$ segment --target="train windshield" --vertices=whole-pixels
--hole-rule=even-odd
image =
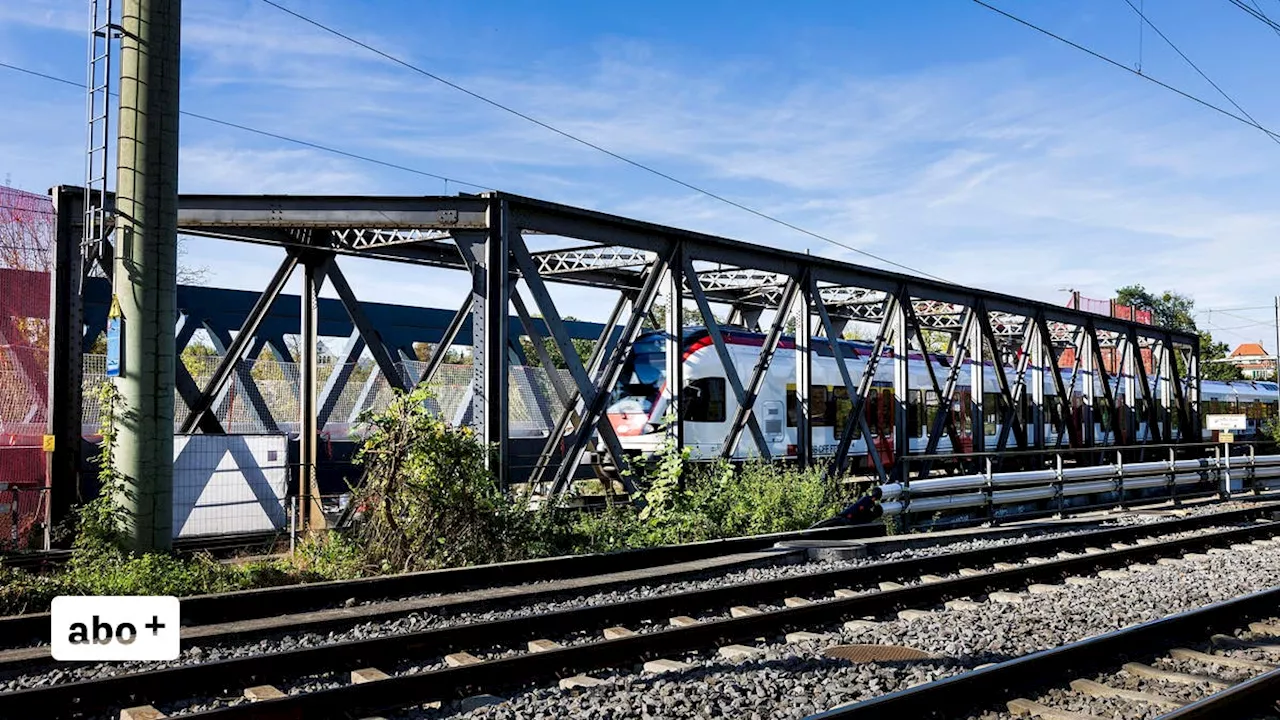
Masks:
[[[638,338],[624,366],[620,379],[612,394],[611,404],[608,410],[609,414],[636,413],[650,414],[665,382],[665,339],[660,332]]]

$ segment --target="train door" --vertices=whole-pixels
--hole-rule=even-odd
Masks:
[[[973,425],[970,413],[971,393],[968,389],[962,389],[956,388],[951,405],[951,410],[953,422],[961,444],[960,448],[953,448],[954,453],[971,453],[973,449]]]
[[[894,394],[891,388],[872,387],[869,394],[866,409],[867,422],[872,434],[867,445],[868,451],[868,466],[875,467],[870,453],[875,452],[879,455],[881,464],[888,468],[894,464]]]

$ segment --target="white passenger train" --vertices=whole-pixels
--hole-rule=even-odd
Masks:
[[[634,345],[606,412],[626,451],[646,455],[656,450],[664,436],[661,426],[670,402],[665,375],[666,333],[656,331],[643,334]],[[683,333],[684,439],[693,459],[717,458],[739,404],[728,386],[720,359],[705,328],[689,328]],[[782,339],[756,401],[756,414],[773,458],[796,455],[795,353],[782,350],[795,347],[791,338]],[[820,341],[814,344],[809,402],[814,456],[832,456],[852,405],[830,348]],[[984,374],[984,416],[976,425],[971,417],[971,364],[967,360],[959,373],[952,405],[960,448],[955,448],[945,433],[937,448],[937,453],[972,452],[974,432],[983,432],[986,448],[995,448],[1001,421],[996,368],[987,362]],[[1247,415],[1249,427],[1245,435],[1256,433],[1277,411],[1277,391],[1275,383],[1201,381],[1201,416],[1222,413]],[[887,351],[878,365],[865,411],[874,446],[886,463],[891,463],[894,431],[893,358]],[[924,451],[939,405],[920,354],[909,356],[908,429],[912,453]],[[1136,436],[1115,438],[1103,397],[1101,381],[1095,378],[1094,439],[1097,444],[1134,444],[1150,440],[1144,399],[1137,397]],[[743,385],[748,382],[765,336],[738,330],[724,330],[724,340]],[[1046,443],[1055,443],[1061,408],[1052,376],[1046,372],[1044,414]],[[873,349],[869,342],[840,342],[855,387],[859,383]],[[855,466],[870,463],[868,442],[859,430],[848,453]],[[1082,431],[1083,376],[1074,387],[1071,420]],[[744,432],[733,459],[745,459],[759,454],[749,432]],[[1119,408],[1133,408],[1133,400],[1125,397],[1123,377],[1112,377],[1112,388]],[[935,371],[943,383],[950,364],[949,356],[932,355]],[[1071,370],[1062,370],[1063,387],[1069,389]],[[1149,377],[1155,398],[1160,391],[1158,379]],[[1012,383],[1017,371],[1006,367],[1006,375]],[[1202,437],[1209,439],[1211,433],[1202,427]],[[1028,368],[1026,382],[1035,377]]]

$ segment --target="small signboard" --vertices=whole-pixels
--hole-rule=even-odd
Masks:
[[[108,318],[106,332],[106,377],[119,377],[121,368],[121,318]]]
[[[1211,414],[1206,416],[1207,426],[1209,430],[1244,430],[1247,426],[1247,420],[1246,415],[1240,414]]]
[[[56,447],[56,435],[44,434],[42,438],[42,448],[44,452],[54,452]]]
[[[1234,443],[1234,434],[1230,432],[1220,432],[1218,436],[1219,441],[1223,443]]]
[[[119,377],[121,370],[121,342],[123,318],[117,295],[113,295],[106,326],[106,366],[105,373],[106,377]]]

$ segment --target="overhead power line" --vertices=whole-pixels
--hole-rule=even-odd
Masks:
[[[1259,21],[1268,26],[1274,31],[1280,34],[1280,25],[1270,19],[1260,8],[1256,9],[1250,7],[1240,0],[1230,0],[1228,1]]]
[[[1249,0],[1253,6],[1266,22],[1270,25],[1272,30],[1280,37],[1280,27],[1276,27],[1275,25],[1261,8],[1259,4],[1254,0]]]
[[[494,189],[488,186],[430,172],[408,166],[355,153],[330,146],[308,141],[194,112],[181,110],[182,115],[207,122],[243,131],[336,155],[393,169],[481,190]],[[79,82],[3,62],[0,62],[0,67],[36,77],[64,84],[84,90],[86,85]]]
[[[1124,0],[1139,17],[1143,23],[1147,25],[1194,70],[1234,107],[1245,117],[1255,125],[1261,127],[1255,118],[1246,111],[1224,90],[1207,75],[1162,32],[1131,0]],[[1280,145],[1280,139],[1268,132],[1268,138]]]
[[[1262,131],[1273,138],[1280,138],[1278,134],[1256,122],[1198,97],[1144,73],[1139,72],[1109,57],[1041,27],[981,0],[971,0],[976,4],[1067,45],[1083,52],[1124,71],[1155,84],[1202,106],[1244,124]]]
[[[1274,308],[1271,304],[1266,306],[1254,306],[1240,307],[1218,308],[1207,308],[1196,310],[1194,314],[1202,314],[1214,312],[1220,312],[1243,311],[1263,309],[1270,310]]]
[[[626,164],[763,219],[816,239],[898,268],[946,282],[944,278],[861,249],[799,226],[683,180],[595,143],[465,87],[441,76],[271,0],[261,0],[267,5],[398,65],[424,76],[502,111],[517,117],[574,142],[604,154]]]

